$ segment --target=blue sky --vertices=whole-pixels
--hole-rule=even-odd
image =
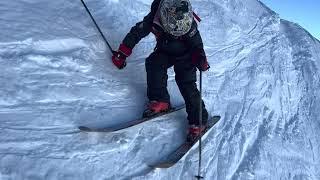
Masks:
[[[301,26],[303,27],[315,37],[320,40],[320,0],[260,0],[265,4],[271,9],[279,14],[282,19],[284,19],[297,23]]]

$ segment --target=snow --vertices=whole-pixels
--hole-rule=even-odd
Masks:
[[[111,55],[80,1],[62,0],[50,1],[17,0],[0,2],[0,83],[0,176],[0,180],[39,179],[191,179],[197,173],[198,157],[198,149],[194,148],[180,161],[170,169],[151,169],[147,165],[158,161],[170,153],[184,141],[187,122],[184,110],[114,133],[87,133],[78,131],[77,126],[82,125],[97,127],[112,125],[135,119],[140,117],[146,101],[146,80],[144,66],[144,60],[152,51],[156,41],[152,35],[142,40],[135,48],[126,68],[120,71],[113,66],[110,59]],[[211,115],[218,114],[222,116],[221,121],[204,137],[202,172],[206,179],[320,179],[320,117],[320,42],[297,24],[280,19],[278,15],[257,0],[192,0],[193,7],[202,20],[199,26],[211,67],[209,72],[204,73],[204,100]],[[152,0],[87,0],[86,2],[104,33],[113,48],[117,48],[130,27],[143,18],[149,10]],[[174,72],[170,68],[168,87],[173,105],[181,105],[183,101],[174,81]]]

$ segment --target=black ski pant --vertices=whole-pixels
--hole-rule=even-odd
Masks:
[[[191,55],[186,55],[183,57],[176,57],[170,56],[162,52],[154,51],[146,60],[147,84],[147,95],[150,101],[159,101],[166,102],[170,103],[170,97],[167,88],[167,79],[168,81],[167,69],[174,66],[175,75],[175,79],[179,89],[184,99],[186,106],[186,110],[188,117],[189,124],[199,125],[200,98],[200,94],[197,88],[196,81],[196,67],[192,64],[191,59]],[[202,120],[203,124],[207,123],[208,113],[206,109],[203,100],[202,103]]]

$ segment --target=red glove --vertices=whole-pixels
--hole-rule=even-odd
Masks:
[[[117,69],[123,69],[126,65],[126,58],[131,55],[132,51],[132,49],[128,47],[124,44],[121,44],[119,47],[118,51],[114,52],[112,57],[112,61],[115,66],[119,68]]]
[[[207,71],[210,67],[206,57],[205,53],[203,49],[199,49],[195,50],[192,54],[192,63],[201,71]]]

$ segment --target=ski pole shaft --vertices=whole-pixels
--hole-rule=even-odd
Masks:
[[[107,40],[100,28],[93,17],[90,11],[83,0],[81,0],[81,1],[87,12],[91,18],[96,27],[103,39],[106,44],[111,52],[113,53],[115,52],[110,45]]]
[[[202,128],[202,72],[200,69],[199,91],[200,95],[199,106],[199,123],[201,130]],[[199,139],[199,154],[198,171],[198,175],[194,177],[196,177],[198,179],[204,178],[201,175],[202,156],[202,134],[201,132]]]

